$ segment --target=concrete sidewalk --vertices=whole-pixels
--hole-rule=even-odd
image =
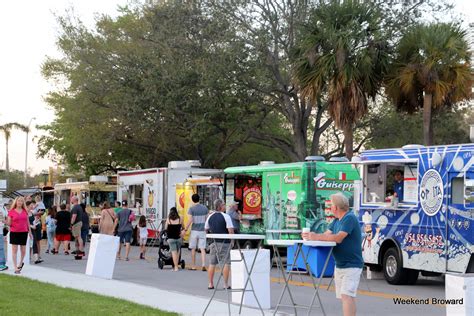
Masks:
[[[75,289],[121,299],[171,312],[175,312],[184,315],[201,315],[209,300],[208,298],[190,295],[122,281],[114,280],[107,280],[93,277],[83,274],[29,265],[25,267],[19,277],[23,277],[39,281],[56,285],[62,287]],[[215,300],[211,304],[206,315],[228,315],[228,306],[226,302]],[[246,307],[242,307],[242,315],[262,315],[259,310]],[[234,315],[238,314],[239,306],[231,304],[231,313]],[[6,271],[6,274],[15,275],[12,270]],[[271,315],[272,311],[266,311],[265,315]]]

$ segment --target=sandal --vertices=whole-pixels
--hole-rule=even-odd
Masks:
[[[67,250],[66,252],[65,250],[64,255],[69,255],[70,254]]]
[[[24,265],[24,262],[22,262],[22,264],[16,269],[20,272],[21,271]]]
[[[214,290],[215,289],[214,286],[210,287],[212,286],[208,286],[208,290]]]
[[[14,274],[21,274],[21,270],[18,269],[14,271]]]
[[[191,267],[190,270],[195,271],[197,270],[196,267]]]

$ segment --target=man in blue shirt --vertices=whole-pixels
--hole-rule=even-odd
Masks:
[[[355,299],[363,265],[362,248],[361,250],[362,236],[360,226],[357,218],[349,209],[349,200],[341,193],[331,194],[331,210],[335,215],[335,219],[324,234],[306,233],[302,234],[303,239],[308,240],[330,241],[338,243],[333,250],[336,266],[335,273],[336,297],[342,300],[343,316],[351,316],[356,315],[356,308]]]
[[[393,190],[397,197],[399,202],[403,201],[403,199],[404,191],[403,193],[404,187],[403,175],[402,172],[400,170],[396,170],[394,174],[394,179]]]

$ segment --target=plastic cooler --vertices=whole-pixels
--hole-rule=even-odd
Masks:
[[[320,277],[328,254],[330,250],[330,247],[311,247],[303,245],[301,250],[304,254],[307,260],[312,274],[316,277]],[[299,254],[295,264],[293,264],[294,260],[294,256],[297,249],[297,245],[287,247],[287,271],[296,270],[302,271],[306,271],[306,267],[304,263],[303,258],[301,253]],[[323,277],[332,277],[334,273],[335,262],[333,256],[331,255],[325,272]]]

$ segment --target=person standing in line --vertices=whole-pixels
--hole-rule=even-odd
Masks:
[[[5,208],[4,206],[0,206],[0,271],[4,271],[8,269],[8,267],[6,264],[6,259],[4,249],[4,241],[5,243],[4,236],[4,225],[7,220],[8,213]]]
[[[119,251],[118,249],[117,257],[120,261],[121,253],[122,243],[125,243],[125,261],[129,261],[130,244],[131,242],[133,230],[132,223],[134,219],[134,214],[132,210],[128,209],[128,203],[125,199],[122,203],[122,210],[118,213],[115,221],[118,226],[118,235],[120,238]]]
[[[330,241],[338,243],[333,250],[336,265],[334,277],[336,289],[336,297],[342,300],[343,316],[356,316],[356,304],[355,299],[362,269],[364,264],[362,254],[362,237],[360,225],[358,219],[349,209],[349,200],[341,193],[331,194],[331,210],[336,218],[329,226],[327,231],[322,234],[312,233],[302,233],[303,240]]]
[[[191,225],[191,232],[189,240],[189,247],[191,250],[191,257],[192,263],[191,270],[196,270],[196,248],[199,248],[201,252],[201,270],[206,271],[205,265],[206,263],[205,259],[206,255],[206,234],[204,228],[205,223],[209,212],[207,207],[199,203],[200,198],[198,194],[192,194],[192,200],[194,205],[188,209],[189,220],[185,229],[186,233]]]
[[[31,234],[28,217],[28,213],[25,207],[25,202],[23,197],[17,197],[13,203],[11,208],[8,213],[7,224],[10,228],[10,243],[12,246],[12,259],[15,271],[15,274],[20,274],[22,269],[24,265],[24,259],[26,252],[26,245],[28,237],[28,234]],[[20,247],[20,262],[17,261],[18,247]]]
[[[50,252],[57,255],[61,241],[63,243],[64,253],[65,255],[69,255],[69,243],[71,239],[71,233],[70,228],[71,216],[70,212],[65,209],[67,208],[66,204],[61,204],[59,212],[56,215],[56,227],[54,245],[54,249]]]
[[[46,251],[46,253],[48,253],[53,250],[54,250],[54,243],[56,227],[56,206],[52,206],[48,208],[48,214],[46,218],[46,225],[47,235],[48,247]]]
[[[184,236],[184,229],[183,224],[175,207],[171,207],[169,215],[166,221],[167,239],[170,249],[172,256],[173,264],[174,268],[173,271],[179,271],[179,255],[181,250],[182,240],[181,238]]]
[[[230,253],[231,245],[230,240],[216,239],[210,246],[210,263],[208,271],[208,281],[209,279],[208,289],[214,289],[214,280],[215,266],[218,264],[224,264],[223,270],[224,284],[224,289],[231,289],[228,282],[230,271]],[[234,234],[232,220],[229,215],[225,213],[226,208],[225,204],[220,198],[214,201],[215,212],[210,214],[205,223],[205,229],[208,233],[215,234]]]
[[[139,224],[138,222],[139,230],[139,234],[140,254],[140,259],[145,259],[146,245],[148,237],[148,231],[147,227],[146,218],[144,215],[141,215],[139,219]]]
[[[101,216],[99,224],[99,230],[100,234],[104,234],[113,236],[114,234],[116,222],[116,214],[115,214],[113,209],[110,208],[110,205],[108,201],[104,201],[102,208]]]
[[[81,236],[82,221],[83,213],[81,206],[79,204],[79,200],[77,196],[75,196],[71,198],[71,202],[73,206],[71,210],[71,228],[72,236],[75,238],[76,242],[76,254],[81,256],[85,255],[84,251],[83,250],[83,242]]]
[[[239,210],[239,201],[233,201],[230,206],[226,213],[231,217],[233,226],[234,228],[234,232],[235,234],[239,234],[240,232],[240,226],[241,214]]]
[[[118,214],[122,209],[121,202],[119,201],[115,201],[115,205],[114,210],[113,208],[115,214]]]
[[[85,251],[85,248],[88,238],[90,226],[90,220],[89,215],[87,211],[86,206],[84,203],[81,203],[80,205],[83,211],[82,215],[83,215],[82,219],[81,236],[83,243],[83,248]]]
[[[42,233],[41,228],[41,220],[35,214],[35,202],[32,200],[26,202],[26,206],[29,216],[29,220],[30,230],[33,236],[32,243],[32,252],[35,264],[38,264],[44,261],[40,257],[39,251],[40,249],[39,245],[41,238]]]

